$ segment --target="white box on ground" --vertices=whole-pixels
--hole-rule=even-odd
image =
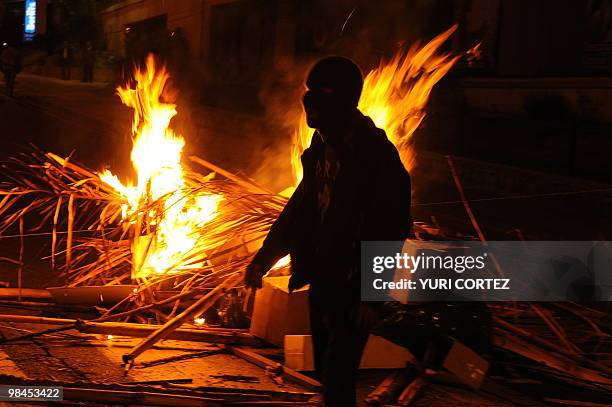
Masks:
[[[287,367],[297,370],[310,371],[314,370],[314,362],[309,320],[308,291],[306,287],[289,294],[288,289],[289,276],[265,277],[263,281],[263,287],[256,293],[250,331],[253,335],[276,345],[285,347],[285,358]],[[403,368],[412,357],[409,351],[378,336],[370,335],[361,363],[361,368],[374,369],[380,369]]]
[[[480,388],[486,376],[490,363],[458,340],[454,340],[452,345],[443,363],[443,367],[456,376],[464,384],[474,389]]]
[[[381,337],[374,335],[370,335],[363,355],[361,361],[360,368],[365,369],[392,369],[405,367],[413,358],[411,354],[408,350],[393,343]],[[285,366],[298,371],[314,371],[314,355],[311,335],[285,335]]]
[[[314,371],[314,353],[311,335],[285,335],[284,348],[285,366],[292,369],[300,371]]]

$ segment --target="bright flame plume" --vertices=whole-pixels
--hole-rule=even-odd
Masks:
[[[130,159],[137,174],[137,185],[122,183],[117,176],[106,170],[99,175],[101,180],[116,190],[125,200],[122,213],[124,220],[136,218],[140,220],[134,225],[133,258],[133,278],[143,278],[153,275],[182,271],[186,266],[181,262],[203,243],[199,231],[202,226],[216,217],[222,196],[209,194],[187,195],[184,190],[185,186],[184,170],[181,161],[185,140],[170,129],[170,121],[177,113],[175,104],[163,102],[162,98],[169,76],[165,68],[156,66],[153,56],[149,55],[144,69],[135,71],[136,89],[118,87],[117,91],[123,103],[134,109],[133,131],[133,146]],[[162,199],[161,211],[148,210],[149,204]],[[142,228],[146,236],[140,236]]]
[[[440,52],[440,48],[456,29],[457,24],[421,47],[417,43],[406,52],[400,49],[390,61],[381,61],[380,65],[365,76],[362,94],[358,106],[362,113],[372,118],[376,126],[385,130],[389,139],[395,144],[399,151],[405,166],[409,171],[415,166],[415,155],[412,144],[414,133],[426,115],[425,108],[431,92],[436,83],[445,76],[460,57]],[[307,126],[305,115],[301,115],[299,126],[295,133],[291,161],[296,186],[302,178],[302,171],[300,159],[301,154],[309,146],[313,131]]]

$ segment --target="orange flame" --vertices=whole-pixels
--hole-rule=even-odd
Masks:
[[[180,135],[176,135],[169,127],[171,119],[177,114],[176,105],[160,101],[169,76],[164,67],[156,67],[153,56],[149,55],[146,62],[146,70],[135,70],[136,89],[118,87],[117,91],[123,103],[134,109],[133,130],[133,147],[131,153],[131,161],[137,173],[137,185],[124,184],[107,169],[99,175],[100,179],[115,189],[125,201],[122,207],[124,220],[131,219],[135,215],[142,216],[147,224],[155,227],[155,233],[133,241],[133,278],[143,278],[153,275],[175,272],[187,268],[180,263],[202,244],[199,232],[200,227],[217,216],[221,195],[202,194],[186,197],[184,171],[181,162],[182,153],[185,141]],[[162,207],[160,211],[145,210],[146,204],[162,199]],[[135,229],[141,227],[136,221]]]
[[[460,57],[439,52],[442,45],[456,29],[456,25],[436,37],[423,47],[416,44],[406,52],[400,50],[390,61],[381,61],[380,65],[365,76],[362,94],[358,106],[362,113],[372,118],[376,126],[385,130],[389,139],[395,144],[399,151],[405,167],[410,171],[415,165],[415,153],[412,146],[412,140],[414,133],[426,115],[425,108],[431,92],[436,83],[443,78]],[[296,186],[302,178],[300,156],[310,143],[313,132],[307,126],[304,113],[302,114],[299,126],[294,135],[291,162]]]

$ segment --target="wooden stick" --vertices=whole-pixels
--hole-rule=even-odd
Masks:
[[[555,320],[548,315],[546,311],[542,309],[538,306],[534,304],[530,304],[531,309],[544,321],[563,344],[567,350],[571,354],[579,354],[580,350],[574,344],[570,342],[562,327],[557,324]]]
[[[545,397],[543,400],[549,403],[557,404],[575,407],[608,407],[611,405],[608,404],[593,402],[574,400],[565,400]]]
[[[457,189],[465,209],[472,224],[478,235],[480,240],[486,245],[487,241],[477,221],[466,197],[461,183],[459,179],[451,155],[446,156],[449,167]]]
[[[1,261],[17,265],[19,265],[22,263],[17,260],[12,259],[10,258],[4,257],[0,257],[0,261]]]
[[[71,194],[69,198],[68,205],[68,224],[67,237],[66,260],[66,270],[70,270],[71,263],[72,257],[72,247],[73,235],[74,213],[74,194]]]
[[[536,362],[586,381],[605,385],[612,388],[612,379],[604,376],[599,372],[579,366],[575,361],[561,354],[552,354],[541,350],[531,344],[509,334],[502,336],[494,336],[494,344],[499,347],[522,356]]]
[[[112,312],[122,306],[126,303],[130,301],[135,293],[133,292],[132,292],[104,312],[99,318],[95,319],[95,321],[100,322],[110,319],[107,316],[112,315]]]
[[[191,387],[187,389],[194,391],[200,391],[205,393],[225,395],[232,394],[249,394],[263,396],[267,396],[276,400],[293,401],[306,401],[317,395],[315,394],[317,393],[292,391],[284,391],[261,389],[256,389],[252,388],[248,389],[227,387],[205,386],[199,386],[195,388]],[[169,387],[182,389],[186,387],[179,385],[170,385]]]
[[[55,271],[56,243],[57,245],[57,225],[59,217],[60,210],[62,202],[62,198],[61,194],[58,198],[57,204],[55,210],[53,221],[52,238],[51,255],[52,271]]]
[[[454,163],[451,156],[447,154],[446,158],[453,178],[457,189],[465,209],[472,224],[478,235],[479,239],[483,244],[484,246],[488,246],[488,242],[485,237],[478,223],[464,192],[463,188],[455,168]],[[494,264],[496,269],[501,276],[506,276],[502,269],[494,253],[490,253],[490,257]]]
[[[208,161],[196,156],[191,156],[190,160],[219,174],[231,180],[241,186],[256,193],[274,195],[274,193],[256,184],[238,177],[230,172],[223,169]]]
[[[23,288],[21,291],[22,296],[28,298],[32,298],[43,299],[47,300],[52,298],[51,294],[47,290],[41,289],[35,289]],[[0,298],[16,298],[19,294],[19,289],[11,288],[0,288]]]
[[[397,370],[388,375],[365,399],[365,403],[369,406],[381,406],[385,405],[393,398],[399,394],[408,383],[408,377],[401,371]]]
[[[97,175],[89,171],[84,168],[77,165],[71,163],[68,159],[64,159],[52,153],[48,152],[47,151],[46,156],[54,160],[64,167],[68,168],[86,177],[97,179],[98,177]]]
[[[421,391],[421,390],[430,383],[427,380],[421,377],[418,377],[408,385],[400,395],[398,398],[398,405],[402,407],[408,407]]]
[[[139,368],[145,368],[153,366],[157,366],[163,364],[203,357],[215,355],[225,351],[225,347],[221,346],[216,349],[210,349],[191,353],[172,356],[167,357],[144,362],[140,362],[138,365]]]
[[[242,279],[242,273],[237,273],[227,279],[189,307],[180,314],[170,320],[164,325],[150,335],[142,342],[135,347],[128,353],[123,355],[124,364],[129,368],[135,359],[137,357],[160,340],[165,338],[183,324],[187,318],[197,314],[203,313],[215,303],[217,299],[223,295],[225,290],[233,287],[238,284]]]
[[[65,400],[80,400],[90,402],[110,403],[124,405],[132,405],[136,404],[141,405],[173,406],[188,407],[221,407],[225,404],[221,399],[205,398],[198,396],[192,396],[162,393],[110,390],[63,387],[63,394]]]
[[[80,332],[96,334],[138,337],[145,337],[157,331],[163,327],[158,325],[146,325],[130,323],[80,321],[72,319],[49,318],[29,316],[0,314],[0,322],[9,322],[48,325],[62,325],[66,326],[71,325]],[[167,336],[168,339],[201,342],[232,344],[238,344],[250,346],[261,346],[261,341],[249,334],[241,330],[221,329],[176,329]]]
[[[15,307],[21,307],[28,308],[26,307],[43,308],[51,308],[57,306],[57,304],[48,302],[21,301],[4,300],[0,300],[0,306]]]
[[[534,343],[545,348],[550,351],[559,353],[559,348],[557,344],[546,339],[544,339],[526,330],[511,324],[498,317],[493,317],[493,321],[505,329]],[[572,360],[577,363],[580,363],[605,372],[609,375],[612,375],[612,368],[587,358],[578,354],[573,354],[564,354],[564,357]]]
[[[322,388],[321,383],[311,378],[293,370],[252,351],[246,349],[233,346],[227,346],[226,349],[231,353],[265,369],[276,370],[283,374],[288,380],[298,384],[312,391],[318,391]]]
[[[77,328],[76,327],[78,322],[72,325],[68,325],[47,329],[43,331],[34,332],[5,339],[0,340],[0,343],[5,343],[14,342],[31,339],[43,335],[57,333]]]
[[[115,319],[119,319],[126,316],[130,316],[134,314],[138,313],[160,306],[170,303],[177,299],[180,299],[188,297],[192,295],[196,295],[200,290],[206,290],[203,288],[197,288],[198,291],[192,291],[175,295],[167,299],[148,304],[141,307],[119,313],[115,314],[105,313],[105,315],[95,320],[99,322],[109,321]]]
[[[171,383],[182,384],[188,384],[193,382],[193,379],[189,378],[177,378],[175,379],[150,380],[146,381],[133,381],[125,382],[122,384],[131,385],[136,385],[140,384],[145,385],[155,385]]]
[[[18,276],[18,291],[19,289],[18,297],[18,301],[22,301],[22,279],[24,255],[24,225],[23,214],[19,219],[20,241],[19,261]]]

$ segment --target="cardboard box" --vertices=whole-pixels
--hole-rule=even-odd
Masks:
[[[285,362],[287,366],[296,370],[309,371],[314,370],[314,361],[310,328],[308,298],[308,286],[289,294],[288,290],[289,276],[277,276],[263,278],[263,287],[256,292],[250,331],[253,335],[275,345],[285,347]],[[407,362],[413,358],[408,350],[392,343],[381,337],[370,335],[361,363],[361,368],[368,369],[388,369],[405,367]]]
[[[310,331],[308,296],[308,287],[297,290],[290,294],[288,290],[289,276],[281,276],[277,277],[264,277],[263,282],[263,287],[256,292],[250,330],[251,334],[275,345],[283,347],[285,335],[308,335]]]
[[[483,358],[458,340],[454,340],[448,353],[443,363],[443,367],[454,375],[462,383],[474,389],[479,389],[485,378],[490,364]]]
[[[389,369],[404,368],[413,358],[410,352],[406,349],[390,342],[383,338],[375,335],[370,335],[360,364],[360,369]],[[298,371],[314,371],[314,361],[312,340],[310,335],[287,335],[285,338],[285,366]]]
[[[309,335],[287,335],[285,338],[284,350],[285,364],[286,367],[299,371],[314,371],[314,354],[311,336]]]

